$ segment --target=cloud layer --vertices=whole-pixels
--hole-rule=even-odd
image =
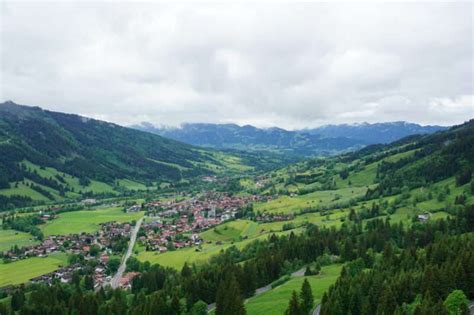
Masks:
[[[473,64],[473,3],[334,4],[326,3],[235,4],[231,5],[194,3],[157,4],[105,3],[24,3],[2,2],[1,7],[1,82],[0,99],[41,106],[49,109],[76,113],[125,124],[149,121],[155,124],[176,125],[183,122],[225,122],[248,123],[263,127],[276,125],[287,128],[301,128],[329,123],[406,120],[422,123],[453,124],[474,117]]]

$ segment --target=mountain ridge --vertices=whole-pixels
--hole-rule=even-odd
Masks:
[[[223,172],[250,171],[260,167],[278,165],[281,161],[270,156],[254,155],[243,152],[221,152],[216,150],[200,148],[149,133],[78,115],[55,112],[17,104],[10,102],[0,103],[0,196],[8,199],[0,200],[0,204],[6,205],[18,200],[17,196],[31,195],[38,199],[79,198],[85,194],[106,193],[114,193],[124,189],[121,184],[125,181],[134,185],[159,187],[159,183],[176,183],[205,175],[211,175]],[[21,200],[21,206],[26,203]]]
[[[344,124],[340,125],[327,125],[316,128],[289,131],[279,127],[259,128],[249,125],[240,126],[236,124],[185,123],[178,127],[156,127],[148,122],[144,122],[139,125],[130,126],[136,129],[153,133],[193,145],[220,149],[225,148],[237,148],[258,151],[280,151],[286,153],[290,153],[301,156],[326,155],[332,155],[362,148],[367,145],[379,143],[389,143],[413,134],[427,134],[446,129],[441,126],[422,126],[417,124],[405,122],[395,122],[370,124],[366,123],[355,125]]]

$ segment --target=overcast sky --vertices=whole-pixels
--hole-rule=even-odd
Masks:
[[[473,64],[473,2],[457,3],[344,4],[324,3],[248,3],[230,5],[198,3],[178,3],[171,4],[91,3],[0,3],[1,35],[1,62],[0,101],[8,100],[58,111],[76,113],[126,125],[146,121],[159,125],[177,125],[183,122],[229,122],[294,129],[332,123],[374,122],[404,120],[427,124],[453,125],[474,117]]]

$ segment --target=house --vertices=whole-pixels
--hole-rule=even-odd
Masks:
[[[91,199],[85,199],[81,201],[82,204],[87,206],[88,205],[93,205],[97,203],[97,200],[95,199],[89,198]]]
[[[429,213],[425,213],[423,214],[419,214],[417,217],[417,219],[421,222],[425,222],[429,220],[430,216],[430,214]]]
[[[139,205],[134,205],[130,207],[127,210],[128,213],[135,212],[139,212],[141,210],[141,206]]]

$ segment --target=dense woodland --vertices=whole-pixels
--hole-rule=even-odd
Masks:
[[[348,222],[340,229],[308,226],[305,233],[298,235],[292,233],[288,236],[271,236],[268,240],[255,242],[241,251],[233,247],[212,259],[209,263],[199,266],[184,266],[181,272],[132,260],[128,265],[128,270],[139,270],[143,273],[134,279],[132,288],[133,298],[129,304],[127,297],[128,292],[119,290],[93,292],[86,287],[87,268],[75,284],[67,285],[58,283],[50,287],[43,285],[32,285],[27,288],[27,294],[22,290],[15,292],[11,301],[11,308],[22,314],[168,314],[202,314],[202,306],[217,301],[216,314],[244,314],[243,299],[252,295],[256,288],[267,284],[309,262],[324,261],[325,256],[338,256],[338,261],[346,263],[339,279],[323,298],[322,314],[356,314],[419,314],[448,313],[444,302],[453,291],[460,290],[470,299],[474,298],[474,240],[472,234],[474,230],[474,206],[466,206],[452,219],[443,220],[407,227],[402,224],[391,224],[389,220],[375,219],[364,223]],[[8,309],[4,304],[3,310]]]

